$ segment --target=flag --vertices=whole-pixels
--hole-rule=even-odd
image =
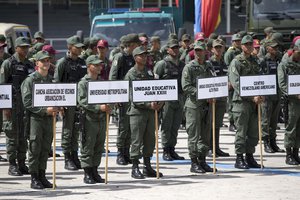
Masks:
[[[215,31],[215,30],[218,26],[221,20],[221,16],[220,15],[222,0],[194,0],[195,6],[195,24],[194,31],[195,33],[199,32],[203,32],[206,37],[208,37],[211,33]]]

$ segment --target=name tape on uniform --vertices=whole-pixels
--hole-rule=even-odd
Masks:
[[[240,79],[240,96],[259,96],[272,95],[276,95],[277,93],[277,86],[276,75],[258,75],[254,76],[241,76]]]
[[[0,109],[12,108],[12,85],[0,85]],[[1,112],[0,114],[2,114]]]
[[[300,75],[288,75],[288,95],[296,95],[300,94]]]
[[[165,101],[171,101],[178,100],[178,84],[176,79],[172,79],[168,80],[148,80],[136,81],[132,81],[132,92],[133,102],[144,102]]]
[[[92,82],[88,82],[88,104],[92,104],[111,103],[120,103],[129,102],[129,81],[90,81]]]
[[[197,97],[199,100],[202,99],[206,99],[223,97],[227,97],[228,95],[228,77],[226,76],[221,76],[219,77],[205,78],[201,78],[197,80]]]
[[[46,84],[42,83],[40,84],[34,84],[33,87],[33,107],[46,107],[75,106],[77,105],[77,84],[75,83],[52,83]]]

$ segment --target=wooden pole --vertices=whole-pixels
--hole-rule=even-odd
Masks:
[[[261,104],[256,105],[258,106],[258,122],[259,136],[260,152],[260,159],[261,165],[261,169],[263,169],[263,152],[262,147],[263,149],[262,144],[262,133],[261,118],[261,106],[260,106]]]
[[[212,130],[213,130],[212,134],[212,138],[213,142],[212,141],[213,148],[212,146],[213,150],[213,172],[215,175],[216,171],[216,146],[215,141],[216,143],[215,127],[215,104],[216,104],[214,100],[212,103]]]
[[[155,137],[156,153],[156,163],[157,179],[159,179],[160,178],[159,173],[159,155],[158,140],[158,112],[159,111],[155,110]]]
[[[53,123],[53,190],[55,190],[56,186],[56,112],[53,112],[53,121],[52,119]]]
[[[109,138],[109,115],[110,117],[109,112],[106,112],[106,154],[105,169],[105,184],[109,183],[108,182],[108,150],[109,140],[108,142]]]

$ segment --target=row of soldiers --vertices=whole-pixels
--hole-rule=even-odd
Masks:
[[[283,60],[279,66],[281,59],[279,48],[281,44],[276,33],[272,30],[270,35],[255,56],[252,36],[248,35],[243,36],[239,33],[232,36],[232,45],[224,55],[225,47],[224,38],[213,34],[210,39],[206,39],[202,33],[196,34],[194,43],[188,34],[183,35],[180,44],[175,34],[170,35],[167,45],[160,48],[160,37],[154,36],[150,39],[151,45],[150,51],[148,47],[148,37],[144,34],[129,34],[122,37],[120,47],[113,50],[107,59],[108,42],[97,38],[91,38],[88,44],[84,45],[78,36],[73,36],[67,39],[68,51],[66,56],[58,60],[53,70],[53,82],[78,83],[78,103],[80,108],[84,110],[84,127],[81,142],[81,159],[78,158],[78,146],[79,132],[75,125],[78,109],[74,107],[31,109],[31,88],[33,82],[51,82],[50,73],[52,57],[49,48],[55,54],[55,50],[49,44],[46,49],[37,52],[33,58],[34,65],[28,59],[29,44],[27,39],[21,37],[16,40],[16,53],[1,64],[0,83],[13,83],[13,110],[3,110],[4,121],[3,128],[7,138],[7,156],[9,163],[9,175],[31,174],[32,178],[31,187],[39,189],[52,186],[45,176],[46,163],[51,146],[51,124],[49,120],[53,113],[63,111],[64,115],[63,119],[62,146],[65,157],[65,169],[70,170],[84,169],[84,182],[88,184],[104,181],[97,172],[104,146],[106,113],[110,113],[112,107],[117,107],[119,111],[119,121],[117,143],[118,152],[117,164],[122,165],[132,164],[132,171],[131,176],[138,179],[156,176],[156,172],[151,166],[150,162],[154,149],[154,110],[161,111],[161,126],[163,153],[163,159],[168,161],[185,159],[175,152],[179,127],[184,117],[188,136],[188,150],[192,162],[190,171],[194,173],[212,172],[212,168],[206,163],[206,157],[211,146],[211,102],[216,101],[216,138],[217,156],[230,156],[219,148],[220,129],[223,125],[223,118],[228,104],[230,115],[231,129],[236,129],[235,149],[237,154],[235,167],[244,169],[262,167],[254,160],[253,155],[258,139],[257,114],[256,109],[261,105],[263,109],[263,124],[265,147],[270,152],[278,152],[282,151],[276,144],[276,130],[277,126],[279,94],[287,96],[286,87],[286,74],[298,74],[299,48],[300,40],[295,41],[294,47],[283,56]],[[167,102],[137,103],[123,103],[115,105],[87,105],[87,82],[91,80],[140,80],[159,79],[178,79],[179,96],[178,101]],[[278,73],[279,90],[277,97],[268,97],[240,98],[239,93],[239,76],[261,74],[277,74],[277,69],[281,69]],[[196,79],[200,78],[229,75],[230,84],[230,95],[227,103],[227,98],[203,100],[196,100]],[[297,96],[289,100],[289,119],[285,136],[286,164],[299,165],[299,136],[296,132],[298,127],[297,108]],[[27,137],[29,141],[29,171],[25,164],[27,145]],[[23,124],[24,113],[30,113],[30,127]],[[139,169],[139,160],[142,156],[144,160],[143,174]],[[23,132],[29,132],[26,137]]]

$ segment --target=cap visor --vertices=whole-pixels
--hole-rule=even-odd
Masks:
[[[74,46],[79,48],[85,46],[83,43],[76,43],[78,44],[74,44]]]

